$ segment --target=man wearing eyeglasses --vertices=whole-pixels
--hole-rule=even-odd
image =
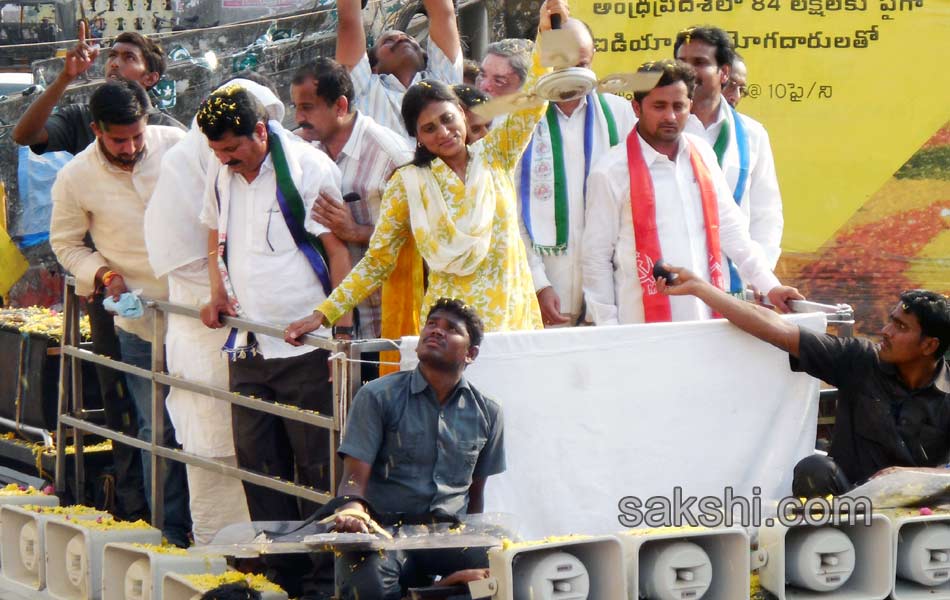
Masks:
[[[489,45],[481,62],[476,82],[477,88],[492,97],[504,96],[515,93],[521,89],[531,65],[531,54],[534,44],[529,40],[517,38],[510,38],[497,41]]]
[[[743,97],[747,96],[747,67],[742,57],[736,52],[731,65],[731,72],[728,80],[723,89],[723,95],[729,104],[735,109]]]
[[[689,28],[677,34],[674,49],[674,57],[691,65],[696,72],[697,83],[690,116],[686,126],[686,132],[699,136],[712,145],[736,202],[749,219],[749,232],[752,239],[761,245],[772,268],[778,261],[783,228],[782,203],[768,134],[760,123],[736,111],[724,98],[724,85],[730,80],[735,52],[730,36],[720,28],[705,26]],[[743,285],[733,264],[729,263],[731,292],[740,293]]]

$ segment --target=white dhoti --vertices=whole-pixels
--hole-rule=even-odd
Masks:
[[[233,440],[230,403],[172,386],[166,400],[169,415],[175,427],[177,439],[185,451],[202,457],[213,458],[231,466],[237,466]],[[228,329],[209,329],[196,319],[172,314],[168,318],[166,341],[167,368],[170,375],[228,390],[228,362],[221,351]],[[195,543],[201,545],[210,543],[217,532],[225,526],[250,520],[241,480],[191,465],[186,467],[190,496],[190,505]],[[197,261],[168,274],[170,302],[198,308],[209,299],[206,261]]]

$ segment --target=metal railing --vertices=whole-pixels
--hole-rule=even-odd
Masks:
[[[243,395],[224,389],[170,375],[165,371],[164,344],[166,315],[174,314],[200,320],[199,310],[169,302],[143,299],[145,310],[153,316],[151,369],[144,369],[79,348],[79,305],[73,278],[67,278],[63,309],[64,326],[59,377],[55,485],[58,492],[66,491],[66,442],[69,429],[75,448],[74,472],[76,502],[83,502],[85,483],[83,452],[83,434],[97,435],[150,453],[152,524],[161,529],[164,516],[163,497],[164,460],[171,460],[206,469],[256,485],[320,504],[326,503],[334,497],[338,480],[336,452],[344,422],[349,395],[349,372],[345,360],[331,360],[333,414],[324,415]],[[165,386],[185,389],[244,407],[329,430],[330,459],[329,464],[330,489],[325,492],[236,467],[161,444],[165,430]],[[84,409],[81,364],[84,360],[151,381],[151,439],[146,441],[91,422],[85,418],[92,412]],[[274,326],[232,317],[221,317],[225,326],[282,338],[283,330]],[[300,339],[304,344],[328,351],[333,355],[347,356],[347,343],[308,335]]]
[[[239,394],[230,390],[188,380],[165,373],[164,344],[165,318],[169,313],[200,320],[198,309],[165,301],[144,300],[144,306],[153,316],[151,369],[144,369],[79,348],[79,306],[74,279],[70,277],[66,283],[63,309],[64,321],[59,379],[55,483],[58,492],[66,490],[66,431],[70,428],[75,448],[75,479],[76,501],[82,503],[84,486],[83,433],[101,436],[150,453],[152,524],[161,529],[163,518],[163,484],[164,460],[171,460],[203,468],[253,484],[317,503],[327,503],[335,494],[338,481],[336,455],[350,400],[362,385],[361,368],[363,353],[399,349],[399,341],[385,339],[345,341],[329,340],[311,335],[303,336],[302,343],[331,352],[330,369],[332,381],[333,415],[324,415]],[[179,388],[330,431],[330,489],[324,492],[236,467],[211,459],[161,445],[164,434],[165,397],[163,386]],[[81,361],[98,364],[151,381],[152,434],[150,440],[145,441],[91,422],[85,418],[98,411],[87,411],[83,405]],[[793,312],[824,312],[843,336],[853,335],[854,311],[846,304],[829,305],[805,301],[794,301],[790,303]],[[275,326],[222,315],[220,319],[225,326],[282,338],[283,330]],[[820,418],[819,424],[833,424],[834,418]],[[822,390],[822,395],[835,394],[837,390]]]

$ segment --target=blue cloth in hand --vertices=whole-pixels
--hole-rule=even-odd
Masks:
[[[137,319],[143,316],[144,310],[142,303],[138,296],[129,291],[121,294],[118,301],[113,300],[112,296],[106,297],[103,301],[103,307],[107,310],[127,319]]]

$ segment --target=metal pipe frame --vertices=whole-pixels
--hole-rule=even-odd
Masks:
[[[203,468],[250,483],[317,503],[326,503],[335,496],[338,469],[334,458],[330,462],[331,489],[325,492],[256,473],[163,445],[165,404],[164,386],[177,387],[242,406],[329,430],[330,456],[335,458],[345,420],[350,378],[345,360],[331,360],[333,415],[324,415],[239,394],[170,375],[165,372],[164,337],[165,315],[169,313],[200,319],[199,310],[165,301],[143,300],[143,305],[154,314],[151,369],[144,369],[80,348],[79,305],[75,292],[75,279],[69,276],[66,282],[64,301],[64,329],[60,349],[61,354],[56,441],[55,485],[58,492],[66,492],[66,457],[67,435],[71,433],[75,448],[76,502],[82,503],[84,483],[83,433],[93,434],[150,452],[152,493],[152,524],[161,529],[164,515],[163,472],[166,459]],[[89,414],[83,407],[81,365],[83,360],[147,379],[151,382],[152,438],[145,441],[80,418]],[[277,327],[234,317],[222,317],[223,325],[283,338],[283,330]],[[304,344],[346,356],[348,343],[307,335],[300,339]]]

